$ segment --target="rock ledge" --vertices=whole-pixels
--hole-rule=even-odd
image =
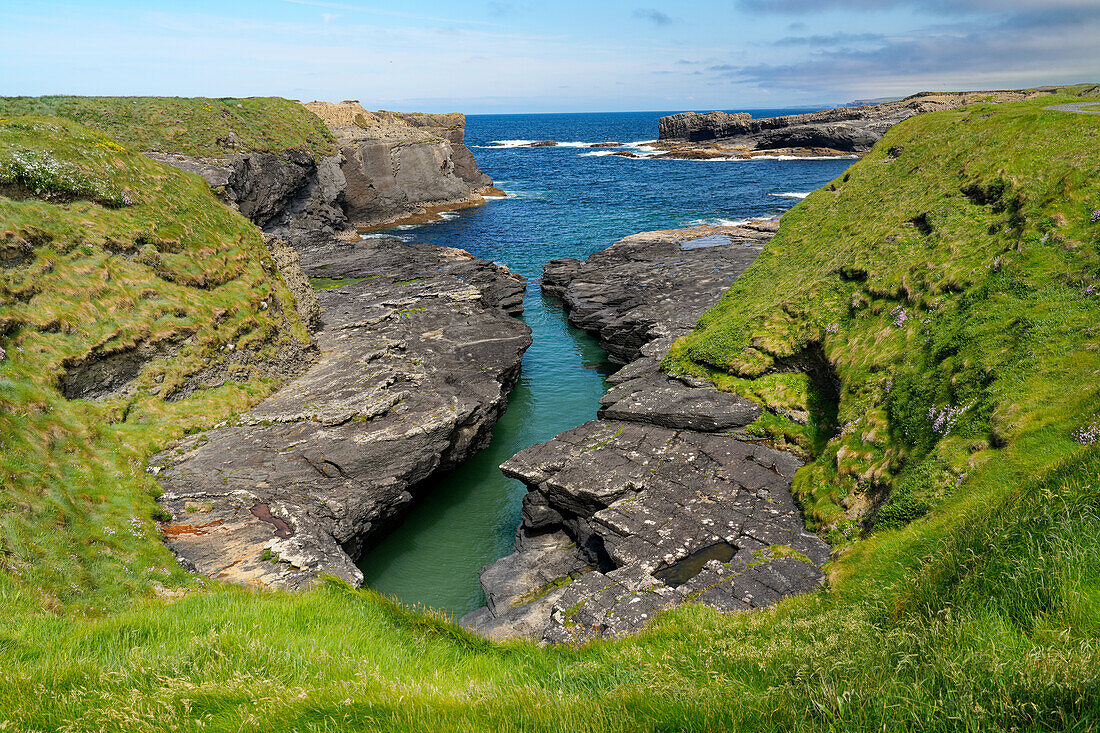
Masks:
[[[791,478],[801,463],[796,457],[755,442],[742,429],[760,416],[758,405],[701,384],[689,384],[661,373],[658,363],[674,340],[686,332],[752,262],[776,228],[775,222],[759,222],[739,227],[703,227],[630,236],[586,261],[558,260],[545,265],[543,290],[562,298],[572,322],[597,336],[613,359],[628,363],[609,380],[613,386],[601,401],[599,418],[521,452],[500,467],[505,474],[520,479],[529,487],[513,554],[486,566],[479,575],[489,605],[462,618],[462,625],[489,638],[526,637],[573,643],[630,633],[643,627],[659,610],[687,602],[703,603],[727,612],[767,606],[784,596],[820,586],[830,548],[806,529],[790,492]]]

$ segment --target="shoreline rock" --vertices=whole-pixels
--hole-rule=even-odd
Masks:
[[[154,457],[149,464],[165,491],[159,501],[173,516],[163,527],[166,541],[186,567],[226,581],[294,589],[309,586],[324,572],[358,585],[363,577],[354,562],[364,548],[393,526],[432,475],[453,468],[486,445],[519,375],[522,356],[531,341],[529,327],[511,316],[522,311],[523,283],[504,268],[459,250],[378,238],[352,243],[319,236],[297,242],[303,269],[312,276],[349,280],[346,284],[319,292],[323,328],[315,336],[321,355],[317,363],[247,413],[227,424],[185,439]]]
[[[850,106],[802,114],[756,119],[748,113],[707,112],[703,113],[688,112],[662,117],[659,123],[659,140],[651,145],[666,152],[656,157],[683,159],[745,158],[775,155],[802,157],[860,155],[869,150],[892,126],[918,114],[949,109],[984,100],[999,102],[1024,100],[1050,93],[1049,89],[949,93],[921,92],[899,100],[861,106]]]
[[[416,223],[433,220],[441,212],[482,204],[487,196],[501,195],[490,177],[480,170],[464,139],[465,116],[457,113],[438,115],[367,111],[354,100],[337,103],[313,102],[303,105],[322,119],[336,139],[340,154],[315,160],[311,154],[298,150],[241,152],[226,160],[147,151],[146,156],[203,177],[224,200],[261,228],[293,243],[296,239],[320,234],[353,239],[356,231],[371,231],[402,223]]]
[[[521,452],[503,464],[500,470],[528,485],[514,553],[484,567],[479,574],[488,605],[463,617],[462,626],[494,640],[517,636],[572,643],[629,633],[644,627],[659,610],[688,602],[699,602],[727,612],[767,606],[785,595],[813,590],[825,580],[821,569],[831,553],[827,544],[807,531],[790,492],[791,479],[802,461],[750,437],[743,429],[761,414],[760,406],[700,382],[672,378],[660,371],[660,361],[674,340],[694,327],[696,321],[755,259],[778,225],[771,220],[737,227],[703,227],[641,234],[626,238],[586,260],[555,260],[544,267],[543,291],[561,298],[571,322],[599,338],[613,360],[627,364],[608,380],[613,386],[602,399],[598,418]]]

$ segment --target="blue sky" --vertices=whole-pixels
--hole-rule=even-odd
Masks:
[[[65,94],[223,96],[275,95],[304,100],[358,99],[369,108],[436,111],[513,112],[723,109],[820,105],[927,90],[1006,88],[1100,80],[1100,0],[709,0],[669,2],[654,0],[500,0],[375,2],[370,0],[309,0],[145,2],[4,0],[0,5],[0,95]]]

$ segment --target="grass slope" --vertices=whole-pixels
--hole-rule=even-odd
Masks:
[[[57,333],[25,327],[3,347],[45,348],[35,369],[0,365],[9,393],[0,421],[37,420],[4,429],[23,467],[6,467],[6,481],[21,480],[17,501],[5,506],[4,524],[23,527],[0,572],[0,729],[31,730],[905,730],[1091,730],[1100,724],[1100,447],[1074,432],[1091,423],[1097,378],[1096,296],[1086,290],[1100,272],[1100,226],[1088,220],[1100,203],[1096,173],[1098,121],[1086,115],[1057,115],[1025,104],[981,107],[909,120],[830,189],[813,194],[786,217],[780,235],[694,337],[679,348],[673,365],[709,373],[787,412],[769,426],[821,457],[802,473],[807,510],[826,526],[842,526],[822,509],[831,491],[849,491],[835,460],[849,439],[890,441],[859,465],[881,465],[883,492],[909,479],[928,508],[923,516],[853,542],[831,565],[829,589],[760,612],[728,616],[700,607],[676,608],[636,637],[574,649],[479,641],[444,620],[335,583],[300,595],[233,588],[182,577],[143,520],[138,536],[125,536],[127,521],[152,508],[141,461],[154,444],[182,431],[177,407],[140,402],[145,422],[95,422],[106,408],[60,398],[48,374]],[[785,351],[816,365],[815,342],[840,376],[840,402],[797,374],[765,375]],[[934,495],[916,480],[933,456],[953,470],[950,490]],[[945,431],[906,417],[973,402]],[[992,192],[1007,184],[990,204],[973,204],[959,191],[975,181]],[[150,593],[156,566],[165,569],[179,597]],[[215,408],[196,395],[190,424],[217,419]],[[73,203],[91,221],[125,210]],[[862,417],[867,423],[834,439],[828,426]],[[929,235],[907,221],[923,214],[931,224]],[[809,413],[810,431],[790,419]],[[2,203],[5,223],[19,203]],[[117,533],[105,538],[99,527],[110,521]],[[67,594],[70,577],[83,585]]]
[[[0,118],[30,114],[68,118],[98,130],[119,142],[134,149],[223,159],[237,152],[254,151],[274,152],[291,148],[306,150],[318,157],[335,153],[335,140],[320,119],[297,102],[276,97],[224,98],[47,96],[43,97],[0,97]]]
[[[125,604],[132,595],[149,593],[153,579],[165,587],[192,582],[160,543],[154,523],[156,484],[144,471],[146,457],[168,439],[223,419],[270,391],[270,381],[259,380],[253,364],[225,363],[226,385],[182,400],[191,376],[239,353],[271,358],[287,348],[300,350],[308,335],[294,314],[293,299],[276,275],[257,228],[216,201],[203,180],[148,159],[77,123],[42,117],[18,117],[0,122],[0,344],[6,353],[0,371],[0,568],[33,594],[36,608],[95,613]],[[150,364],[137,375],[131,393],[100,401],[67,400],[58,392],[67,376],[93,364],[122,359],[136,347],[146,350]]]

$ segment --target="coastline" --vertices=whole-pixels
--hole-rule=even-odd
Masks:
[[[767,444],[745,430],[761,413],[761,407],[695,379],[668,377],[658,366],[674,340],[692,329],[696,320],[755,259],[778,225],[772,220],[736,226],[700,226],[632,235],[586,260],[556,260],[545,265],[542,292],[562,300],[571,323],[599,338],[612,360],[625,365],[611,377],[597,419],[520,452],[500,466],[505,475],[520,479],[528,488],[513,553],[483,567],[479,574],[488,605],[463,617],[461,625],[491,639],[526,637],[552,642],[576,643],[639,631],[660,610],[690,601],[731,612],[770,605],[785,595],[811,590],[825,581],[822,569],[830,547],[807,530],[790,493],[791,480],[802,459]]]

